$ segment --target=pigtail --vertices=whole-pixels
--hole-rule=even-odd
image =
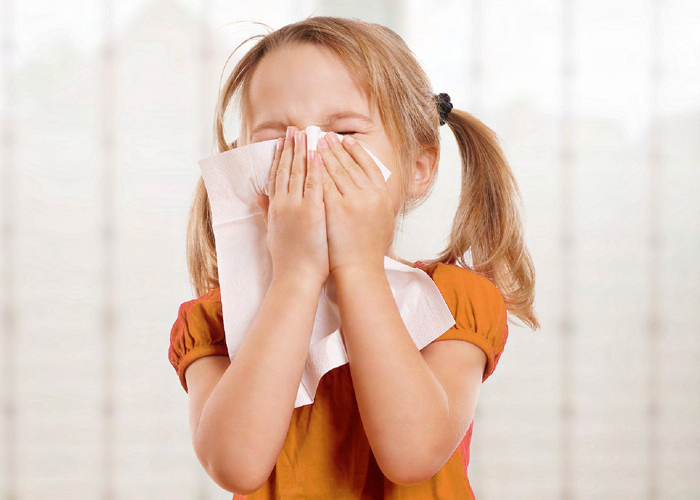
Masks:
[[[197,298],[212,290],[220,286],[218,276],[218,264],[214,234],[213,230],[211,208],[205,184],[201,175],[194,190],[187,228],[186,257],[191,286]],[[240,91],[245,96],[245,91],[241,87],[248,73],[264,52],[264,46],[258,46],[243,56],[227,79],[219,94],[216,105],[213,129],[215,151],[221,153],[238,147],[238,138],[229,143],[225,137],[225,116],[231,102]],[[264,35],[256,35],[247,39],[238,46],[236,50],[251,39],[257,38]]]
[[[452,109],[445,120],[455,136],[460,152],[462,168],[462,183],[460,199],[450,234],[447,248],[434,260],[459,265],[485,277],[494,283],[501,292],[509,312],[518,317],[532,329],[539,328],[540,324],[533,309],[535,279],[533,262],[525,243],[523,231],[521,196],[513,173],[500,147],[497,134],[473,115],[463,110]],[[465,260],[465,254],[471,253],[471,267]]]
[[[187,228],[186,257],[190,279],[190,283],[197,298],[213,289],[219,287],[218,274],[218,265],[216,255],[215,240],[212,225],[211,209],[204,181],[201,175],[195,188],[190,209],[189,220]]]

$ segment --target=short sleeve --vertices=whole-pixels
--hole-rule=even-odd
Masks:
[[[501,292],[490,280],[467,269],[454,265],[439,262],[430,266],[427,270],[440,291],[455,319],[455,325],[432,342],[454,339],[467,341],[479,347],[485,353],[487,360],[482,380],[482,384],[493,373],[504,350],[508,335],[507,309]]]
[[[169,360],[176,372],[185,391],[188,392],[185,376],[186,369],[195,360],[205,356],[218,355],[228,355],[223,326],[223,320],[219,288],[217,288],[198,298],[181,304],[179,308],[177,318],[171,329],[170,342],[168,353]]]

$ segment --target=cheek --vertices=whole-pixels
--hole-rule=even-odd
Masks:
[[[400,194],[398,178],[393,172],[387,181],[387,189],[391,198],[394,211],[395,214],[397,214],[399,210],[399,194]]]
[[[379,159],[392,173],[386,181],[388,191],[391,197],[395,214],[397,214],[400,208],[400,203],[399,199],[400,193],[400,184],[398,176],[396,172],[397,167],[395,163],[397,160],[387,139],[386,141],[376,141],[372,143],[363,143],[363,145],[379,158]]]

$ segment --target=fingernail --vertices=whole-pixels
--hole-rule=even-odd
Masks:
[[[294,137],[295,145],[296,146],[300,145],[301,141],[301,132],[298,132],[298,131],[294,133]]]
[[[283,138],[279,138],[277,141],[276,145],[276,149],[278,150],[282,149],[283,143],[284,145],[284,140]]]
[[[337,136],[334,132],[328,132],[325,137],[327,137],[328,141],[331,142],[336,143],[334,142],[339,142],[339,140]]]
[[[347,135],[344,137],[344,141],[349,145],[353,145],[356,141],[354,138],[349,135]]]
[[[315,151],[313,150],[309,150],[308,153],[308,162],[313,162],[314,160]]]
[[[292,126],[288,126],[286,133],[286,139],[290,139],[293,137],[294,131]]]
[[[325,138],[321,138],[318,142],[318,146],[321,148],[327,148],[329,147],[327,142],[326,142]]]

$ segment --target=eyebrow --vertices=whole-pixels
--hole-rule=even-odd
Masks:
[[[374,124],[373,120],[363,114],[348,110],[334,113],[328,115],[325,122],[320,125],[329,125],[334,122],[345,119],[357,119],[368,124]],[[277,129],[284,130],[288,127],[284,122],[272,120],[264,122],[255,127],[251,132],[251,137],[256,133],[264,129]]]

